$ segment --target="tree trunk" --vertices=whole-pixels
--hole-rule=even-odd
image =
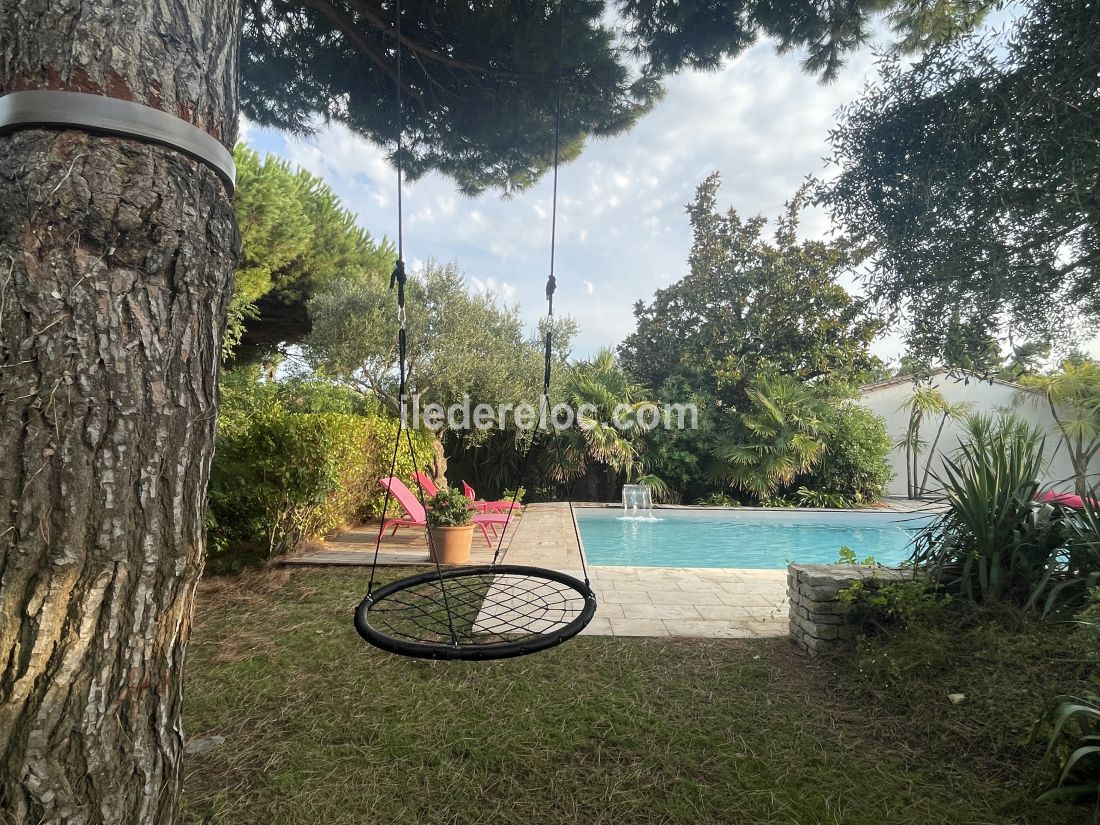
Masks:
[[[438,486],[446,486],[446,474],[448,463],[446,456],[445,447],[439,433],[432,433],[432,449],[431,464],[429,468],[429,474]]]
[[[949,416],[945,411],[942,415],[937,431],[936,435],[933,441],[926,460],[920,485],[917,491],[917,498],[922,498],[925,494],[930,474],[930,470],[931,464],[935,456],[942,433]]]
[[[167,148],[72,130],[35,129],[0,138],[0,813],[18,823],[170,823],[177,809],[183,738],[180,718],[183,661],[190,627],[193,592],[202,566],[206,485],[213,445],[220,346],[238,243],[229,195],[210,168]],[[141,102],[188,120],[231,146],[235,138],[239,6],[231,0],[125,3],[109,0],[7,0],[0,8],[0,93],[41,87],[87,92]]]

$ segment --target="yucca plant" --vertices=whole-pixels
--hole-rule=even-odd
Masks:
[[[944,459],[943,475],[936,475],[949,509],[918,535],[911,562],[932,572],[945,586],[976,602],[1006,598],[1031,607],[1045,590],[1054,569],[1058,549],[1064,545],[1065,533],[1063,510],[1056,506],[1036,504],[1044,443],[1042,432],[1012,415],[996,419],[986,416],[972,416],[967,423],[967,435],[953,455]]]
[[[1100,584],[1100,486],[1095,486],[1085,492],[1081,508],[1063,508],[1066,538],[1063,546],[1056,551],[1042,584],[1045,591],[1043,612],[1048,613],[1055,607],[1082,601],[1089,590]]]
[[[1091,695],[1085,698],[1064,697],[1052,710],[1045,721],[1052,726],[1047,752],[1048,757],[1069,739],[1069,750],[1061,765],[1055,785],[1040,796],[1039,801],[1049,801],[1080,798],[1087,795],[1094,797],[1100,802],[1100,697]],[[1099,808],[1094,821],[1100,821],[1100,806]]]

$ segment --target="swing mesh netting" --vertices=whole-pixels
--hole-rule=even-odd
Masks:
[[[355,618],[359,632],[373,644],[396,653],[429,658],[451,659],[504,658],[548,648],[576,635],[591,620],[596,602],[588,586],[565,573],[515,565],[496,565],[431,572],[401,580],[379,588],[361,604]]]

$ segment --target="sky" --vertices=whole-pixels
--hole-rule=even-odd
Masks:
[[[713,73],[684,73],[668,79],[665,99],[628,134],[590,142],[580,159],[562,167],[559,179],[556,314],[575,317],[580,327],[573,356],[584,357],[619,342],[633,330],[633,304],[686,275],[691,233],[685,209],[699,183],[714,170],[722,173],[721,206],[774,219],[807,175],[826,175],[827,136],[840,106],[856,98],[875,67],[870,48],[853,54],[838,80],[826,86],[800,70],[798,54],[777,55],[765,40]],[[519,308],[532,330],[545,309],[544,288],[550,262],[550,175],[530,190],[505,200],[493,191],[474,198],[462,195],[448,179],[435,173],[405,186],[405,261],[414,271],[428,258],[457,261],[473,290],[489,290]],[[242,138],[261,152],[272,152],[326,179],[345,205],[374,236],[396,237],[396,176],[380,149],[339,126],[327,127],[304,139],[247,124]],[[823,237],[830,231],[829,218],[819,211],[807,211],[801,227],[805,237]],[[887,360],[896,359],[904,349],[896,333],[874,342],[874,353]],[[854,280],[844,286],[859,290]]]

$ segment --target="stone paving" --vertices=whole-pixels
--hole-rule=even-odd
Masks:
[[[598,600],[597,614],[584,633],[591,635],[717,638],[751,638],[786,635],[788,618],[786,570],[774,570],[589,566],[588,574]],[[529,505],[506,536],[503,562],[551,568],[581,577],[581,551],[569,505],[550,503]],[[316,552],[284,560],[285,564],[365,566],[371,564],[377,527],[366,526],[324,543]],[[389,565],[422,565],[428,562],[422,530],[400,530],[397,536],[385,538],[378,562]],[[477,536],[472,563],[486,563],[493,553]]]
[[[717,638],[751,638],[786,635],[788,617],[786,575],[784,570],[761,570],[598,566],[588,568],[590,581],[599,601],[596,616],[584,632],[593,635]],[[580,571],[568,571],[578,576]]]
[[[599,604],[595,617],[583,633],[590,635],[717,638],[752,638],[787,634],[786,572],[782,570],[762,570],[589,566],[588,575]],[[530,564],[560,570],[581,578],[580,551],[569,507],[562,503],[529,506],[511,541],[506,561],[513,564]]]

